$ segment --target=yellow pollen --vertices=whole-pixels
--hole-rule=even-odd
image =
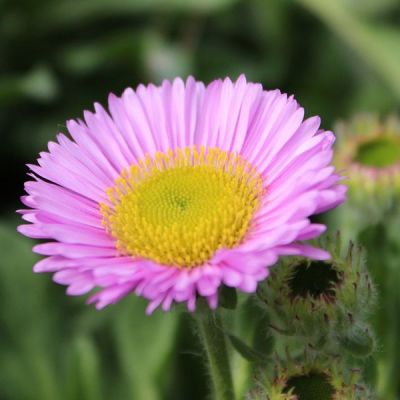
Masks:
[[[207,263],[219,248],[232,248],[240,243],[250,228],[252,218],[260,203],[263,192],[263,181],[258,172],[246,161],[235,153],[229,153],[216,148],[188,147],[164,153],[156,153],[155,158],[146,157],[122,172],[117,179],[114,187],[106,191],[111,204],[100,203],[104,226],[115,239],[118,250],[123,254],[152,260],[164,265],[190,268]]]

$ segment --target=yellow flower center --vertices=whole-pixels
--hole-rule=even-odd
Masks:
[[[148,156],[121,173],[114,187],[107,190],[111,205],[100,204],[104,226],[116,240],[117,249],[123,254],[152,260],[164,265],[190,268],[201,265],[210,260],[218,249],[235,247],[241,241],[249,229],[252,218],[260,203],[263,192],[263,182],[261,176],[250,164],[237,154],[223,151],[216,148],[190,147],[164,153],[157,153],[153,159]]]

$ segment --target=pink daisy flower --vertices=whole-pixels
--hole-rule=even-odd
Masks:
[[[71,138],[61,133],[48,146],[48,152],[41,153],[37,165],[29,165],[32,179],[25,184],[27,195],[21,199],[28,209],[19,211],[28,223],[17,228],[26,236],[51,241],[34,246],[34,252],[47,256],[33,267],[35,272],[54,272],[54,281],[67,286],[68,295],[82,295],[96,289],[89,301],[101,309],[132,292],[149,299],[148,314],[159,306],[168,311],[173,303],[186,302],[189,310],[195,310],[197,296],[205,297],[212,308],[217,307],[219,286],[226,285],[250,293],[255,291],[258,283],[267,277],[269,268],[282,255],[301,255],[317,259],[327,259],[329,254],[301,242],[319,236],[325,229],[324,225],[311,223],[309,217],[337,206],[345,197],[345,189],[331,164],[334,134],[319,129],[320,119],[315,117],[304,120],[304,111],[294,99],[277,90],[265,91],[260,84],[248,83],[242,75],[236,82],[217,80],[206,86],[190,77],[184,82],[178,78],[172,82],[164,81],[160,87],[139,85],[136,91],[128,87],[120,97],[110,94],[108,111],[96,103],[94,112],[84,111],[84,120],[69,120],[67,126]]]

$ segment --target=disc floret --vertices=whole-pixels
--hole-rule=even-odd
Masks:
[[[161,264],[185,268],[192,268],[205,263],[210,260],[218,249],[235,247],[250,229],[252,218],[260,203],[263,191],[262,178],[252,166],[239,155],[215,148],[189,147],[165,153],[158,152],[153,158],[148,156],[122,173],[116,181],[115,187],[108,189],[109,204],[101,204],[104,225],[115,239],[119,250],[122,254],[149,259]]]

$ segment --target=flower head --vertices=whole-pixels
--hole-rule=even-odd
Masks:
[[[366,268],[362,248],[354,245],[350,242],[346,254],[342,252],[340,234],[334,239],[327,238],[322,247],[330,251],[331,259],[327,261],[314,261],[301,257],[286,258],[273,267],[268,280],[259,285],[257,292],[260,306],[266,309],[274,322],[270,326],[278,333],[305,338],[310,347],[330,353],[340,352],[344,349],[354,356],[364,357],[368,355],[374,350],[375,344],[374,336],[367,322],[376,301],[376,289]]]
[[[359,206],[370,215],[370,219],[391,207],[394,198],[398,198],[400,194],[400,119],[393,115],[389,116],[384,120],[380,120],[376,114],[357,114],[348,121],[339,122],[336,127],[339,139],[334,162],[338,169],[343,171],[347,178],[351,199]]]
[[[398,213],[398,200],[400,196],[400,119],[393,114],[384,119],[380,119],[376,114],[361,113],[355,115],[347,121],[342,121],[336,124],[335,128],[338,138],[334,161],[334,165],[346,176],[346,180],[349,190],[348,200],[345,206],[333,214],[329,220],[330,225],[335,229],[340,229],[346,239],[354,238],[367,227],[383,221],[388,222],[393,220],[393,215]]]
[[[136,90],[126,89],[121,97],[109,96],[109,112],[96,103],[94,113],[86,111],[83,120],[66,122],[71,138],[59,133],[56,142],[49,142],[48,152],[41,153],[37,165],[30,165],[32,180],[26,183],[27,194],[22,200],[29,209],[20,211],[28,224],[19,227],[20,232],[30,237],[51,240],[34,247],[35,251],[48,257],[34,266],[35,272],[55,272],[54,281],[68,286],[67,294],[79,295],[100,288],[89,300],[101,308],[133,292],[150,300],[149,313],[159,306],[168,311],[174,302],[185,302],[190,310],[194,310],[197,296],[205,297],[211,307],[217,307],[219,286],[225,285],[254,293],[258,283],[268,275],[268,267],[274,264],[280,255],[303,255],[318,259],[328,258],[327,252],[305,245],[302,241],[319,236],[326,227],[310,222],[309,216],[335,207],[344,200],[345,190],[331,165],[333,134],[319,129],[319,117],[303,120],[304,112],[295,100],[277,90],[264,92],[260,84],[247,83],[242,75],[236,82],[216,80],[207,86],[190,78],[185,82],[178,78],[172,82],[164,81],[160,87],[140,85]]]
[[[350,185],[360,185],[371,194],[381,190],[388,186],[388,189],[396,185],[396,189],[400,190],[400,120],[394,115],[389,116],[386,120],[380,121],[376,115],[370,114],[357,114],[348,122],[339,122],[336,127],[339,138],[335,161],[338,167],[344,169],[349,179]]]

